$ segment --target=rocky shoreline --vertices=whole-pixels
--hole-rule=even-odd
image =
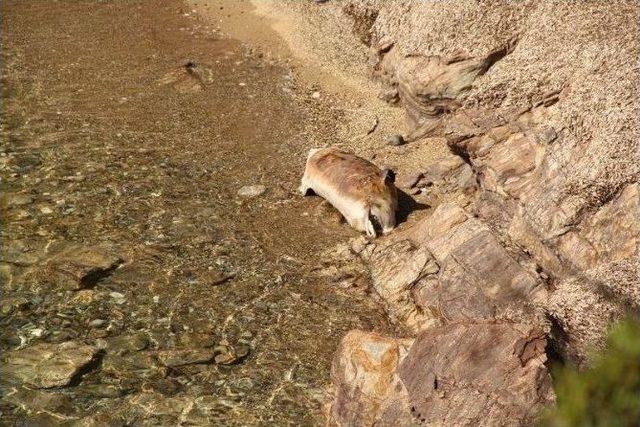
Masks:
[[[3,35],[3,97],[6,103],[2,124],[3,245],[2,260],[2,376],[0,410],[6,424],[131,425],[292,425],[530,425],[556,400],[549,366],[559,363],[588,367],[590,348],[602,348],[609,326],[639,308],[640,158],[639,100],[640,10],[636,2],[396,2],[347,0],[234,3],[205,1],[115,4],[3,4]],[[341,225],[332,208],[319,200],[298,198],[295,191],[307,149],[335,143],[396,172],[402,196],[401,226],[389,236],[370,241]],[[243,40],[242,22],[256,25],[254,39]],[[60,26],[50,16],[67,16]],[[53,47],[50,33],[63,40]]]
[[[417,339],[413,343],[367,334],[346,336],[333,364],[335,396],[329,413],[334,425],[370,425],[375,419],[386,425],[529,425],[555,399],[547,367],[549,361],[587,366],[590,349],[603,347],[607,329],[618,320],[637,311],[640,304],[638,268],[639,202],[638,73],[639,33],[629,27],[639,14],[638,5],[627,2],[605,5],[589,1],[589,12],[573,3],[525,2],[521,4],[456,2],[445,5],[414,2],[394,3],[353,0],[343,6],[375,58],[373,71],[415,122],[409,138],[419,144],[425,138],[443,138],[460,163],[442,161],[413,170],[403,190],[429,193],[463,191],[462,204],[441,204],[417,224],[370,244],[358,254],[371,269],[372,282],[392,321]]]

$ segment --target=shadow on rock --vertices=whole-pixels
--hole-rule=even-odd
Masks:
[[[398,211],[396,215],[397,224],[405,222],[410,214],[415,211],[424,210],[430,208],[429,205],[418,202],[405,192],[397,188],[398,200]]]

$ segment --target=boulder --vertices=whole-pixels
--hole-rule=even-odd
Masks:
[[[478,323],[474,324],[453,324],[427,330],[420,334],[399,366],[398,374],[406,389],[410,405],[410,411],[416,421],[426,425],[481,426],[490,425],[531,425],[540,411],[555,400],[550,376],[545,365],[546,359],[545,349],[546,341],[544,332],[528,325],[504,323]]]
[[[478,220],[469,216],[455,204],[442,204],[433,213],[410,228],[372,246],[367,252],[374,288],[384,301],[391,318],[397,325],[406,327],[414,334],[434,324],[467,320],[488,320],[496,318],[518,320],[524,318],[532,318],[535,313],[535,302],[545,300],[546,292],[544,284],[516,261],[505,247],[501,245],[488,227]]]
[[[406,355],[413,339],[397,339],[357,330],[352,330],[342,340],[332,365],[333,398],[328,411],[328,424],[334,426],[359,425],[410,425],[412,421],[405,388],[397,373],[397,368]]]
[[[398,339],[360,331],[350,331],[342,341],[332,365],[333,398],[328,408],[328,424],[338,426],[369,425],[458,425],[462,426],[509,425],[530,425],[544,407],[553,403],[555,398],[547,369],[545,352],[546,340],[544,332],[530,325],[511,323],[484,322],[451,324],[427,329],[415,339]]]

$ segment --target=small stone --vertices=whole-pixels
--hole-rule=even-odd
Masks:
[[[250,348],[247,344],[240,343],[234,347],[225,344],[216,346],[213,350],[215,356],[214,360],[216,364],[228,365],[233,364],[238,362],[249,354]]]
[[[314,99],[319,99],[321,96],[320,92],[316,91],[312,93],[311,97]]]
[[[115,254],[113,248],[96,246],[94,247],[88,247],[77,245],[70,245],[50,259],[47,265],[49,272],[49,276],[52,282],[64,288],[71,290],[78,290],[92,287],[99,281],[105,277],[110,275],[115,269],[123,263],[123,260]]]
[[[141,332],[130,335],[125,335],[114,338],[110,343],[110,351],[120,354],[124,354],[141,351],[147,348],[149,344],[149,340],[146,334]]]
[[[378,94],[378,98],[384,101],[389,103],[393,103],[397,102],[399,98],[399,94],[397,89],[395,88],[389,88],[383,90]]]
[[[245,377],[240,379],[236,382],[236,386],[239,390],[243,391],[247,391],[251,390],[254,386],[254,384],[251,378]]]
[[[116,300],[123,302],[125,298],[125,295],[121,293],[117,292],[110,292],[109,295],[112,298]],[[115,301],[117,302],[119,301]]]
[[[7,197],[7,206],[10,207],[15,207],[28,205],[32,203],[33,201],[33,197],[23,194],[17,194]]]
[[[400,146],[406,143],[402,135],[398,134],[396,134],[390,136],[387,141],[387,144],[393,146]]]
[[[48,215],[53,213],[53,210],[48,206],[44,206],[40,207],[40,212],[43,214]]]
[[[245,344],[241,343],[235,346],[235,353],[236,355],[238,360],[243,358],[247,356],[248,355],[250,351],[250,347]]]
[[[6,298],[0,306],[0,314],[6,316],[14,312],[14,310],[21,310],[29,306],[29,302],[27,299],[18,297],[19,298]]]
[[[41,337],[45,334],[45,330],[41,328],[35,328],[29,331],[29,332],[31,336],[37,338]]]
[[[252,185],[248,186],[244,186],[238,191],[238,195],[242,197],[253,198],[251,197],[256,197],[262,195],[266,191],[266,187],[263,185]]]
[[[174,367],[197,364],[206,364],[213,360],[215,354],[215,350],[207,349],[183,349],[179,350],[167,350],[158,352],[158,358],[165,366]]]
[[[225,353],[221,353],[216,355],[214,359],[215,363],[217,364],[221,364],[226,365],[231,364],[236,360],[235,356],[232,353],[229,352]]]
[[[91,321],[90,321],[88,325],[91,327],[99,327],[103,326],[106,322],[105,320],[101,319],[95,319]]]

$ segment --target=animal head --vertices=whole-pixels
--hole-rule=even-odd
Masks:
[[[375,191],[369,198],[369,221],[371,226],[367,228],[367,234],[372,237],[390,232],[396,225],[397,197],[397,191],[394,184],[395,180],[395,173],[389,169],[384,169],[380,175],[380,191]],[[373,234],[371,231],[373,228]]]

